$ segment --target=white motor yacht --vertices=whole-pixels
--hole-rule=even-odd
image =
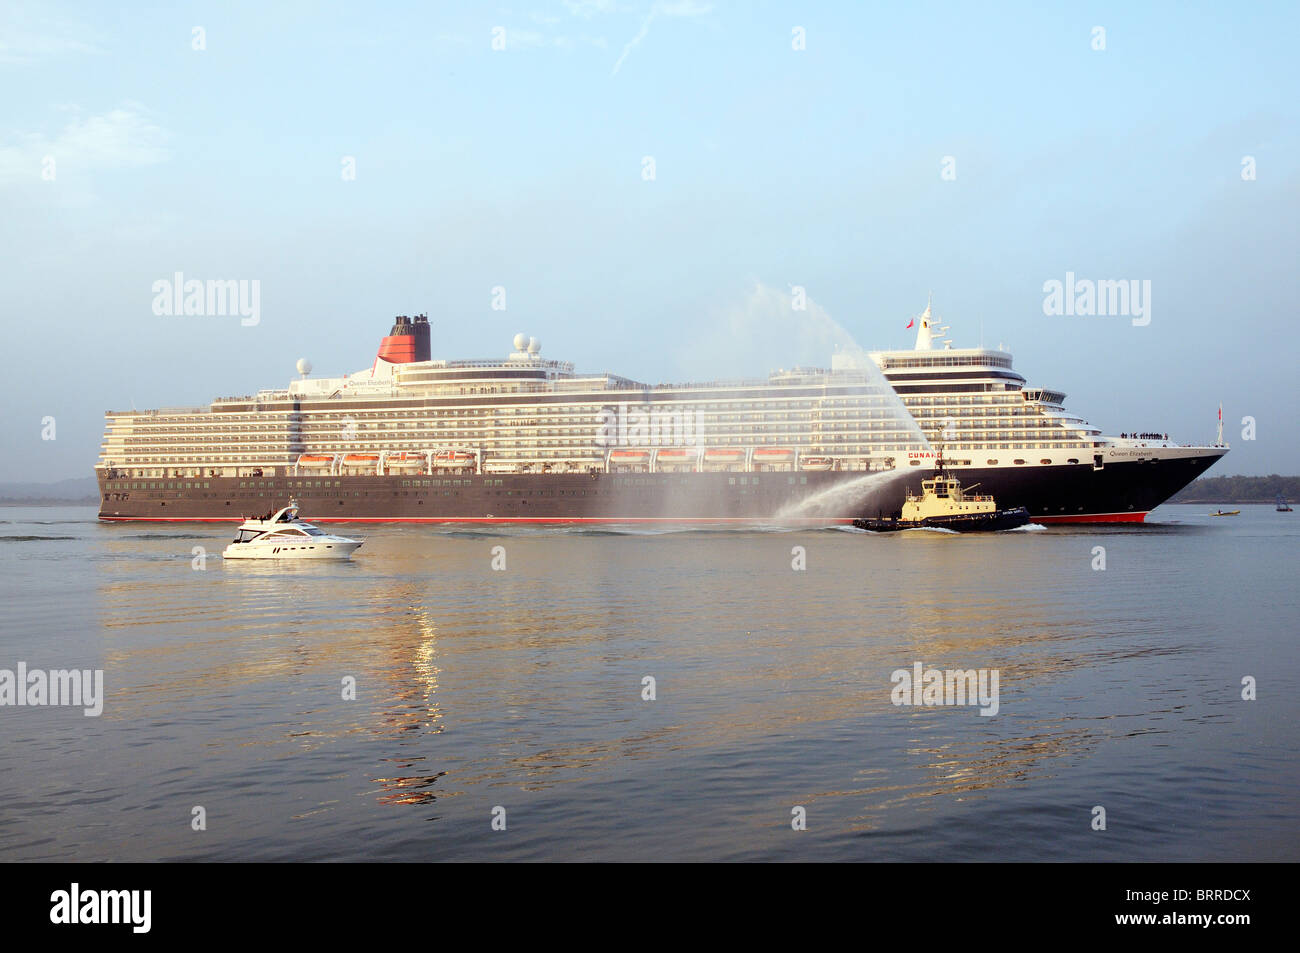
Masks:
[[[326,533],[298,517],[299,505],[292,499],[288,504],[266,519],[247,519],[240,526],[236,537],[223,552],[223,559],[253,558],[292,559],[347,559],[364,541]]]

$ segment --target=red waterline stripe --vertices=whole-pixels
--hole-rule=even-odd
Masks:
[[[1058,516],[1036,515],[1031,517],[1032,521],[1044,524],[1053,523],[1143,523],[1148,512],[1127,512],[1125,513],[1099,514],[1083,514],[1071,516]]]

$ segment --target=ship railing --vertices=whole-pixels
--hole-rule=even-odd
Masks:
[[[721,379],[656,384],[645,388],[652,391],[717,389],[722,388],[785,387],[828,383],[827,378],[834,378],[834,383],[863,383],[871,380],[866,374],[856,371],[803,370],[797,373],[791,372],[760,378]]]
[[[1147,440],[1130,438],[1112,437],[1109,444],[1111,447],[1132,448],[1183,448],[1193,449],[1208,445],[1192,443],[1183,443],[1172,440]]]
[[[211,412],[209,407],[204,406],[199,407],[167,407],[144,410],[110,410],[105,412],[106,416],[153,416],[195,414],[206,414]]]

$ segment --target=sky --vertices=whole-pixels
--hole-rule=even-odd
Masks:
[[[1067,392],[1067,407],[1109,432],[1156,429],[1184,442],[1212,442],[1220,401],[1231,452],[1209,475],[1300,473],[1296,395],[1300,180],[1299,10],[1292,4],[813,4],[584,0],[524,3],[5,3],[0,4],[0,319],[8,365],[0,481],[45,481],[92,474],[107,410],[191,405],[287,384],[300,357],[326,377],[368,367],[395,314],[429,313],[435,358],[503,358],[518,331],[540,339],[543,356],[651,382],[763,375],[796,364],[827,366],[840,329],[867,350],[911,346],[907,322],[932,299],[956,346],[1004,345],[1031,383]],[[156,314],[156,281],[190,279],[258,282],[257,323],[230,314]],[[1151,283],[1147,317],[1045,313],[1046,284],[1067,279]]]

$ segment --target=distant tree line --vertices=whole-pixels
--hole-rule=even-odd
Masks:
[[[1264,476],[1224,476],[1199,478],[1171,498],[1170,502],[1249,503],[1273,502],[1279,494],[1294,505],[1300,495],[1300,477],[1273,475]]]

